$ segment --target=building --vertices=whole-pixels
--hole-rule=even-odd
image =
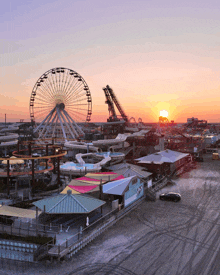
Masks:
[[[119,174],[123,175],[124,177],[137,176],[141,179],[143,180],[145,186],[147,187],[151,187],[152,185],[152,173],[148,172],[144,167],[128,163],[121,163],[119,164],[118,164],[108,167],[109,170],[117,172]]]
[[[103,194],[107,194],[111,196],[112,200],[118,200],[120,204],[121,204],[125,207],[126,207],[134,202],[143,196],[144,196],[144,185],[140,178],[136,176],[133,176],[119,180],[107,183],[102,186],[102,190]]]
[[[135,160],[139,163],[138,164],[142,165],[147,168],[147,170],[151,172],[155,175],[156,174],[171,174],[178,170],[191,160],[191,156],[187,153],[183,153],[166,149],[166,150],[149,155],[146,156]]]

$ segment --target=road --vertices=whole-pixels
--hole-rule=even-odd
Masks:
[[[170,191],[176,191],[181,193],[182,199],[179,203],[161,201],[158,199],[154,202],[143,201],[137,208],[109,229],[102,235],[81,251],[70,260],[59,263],[48,263],[47,268],[43,265],[22,272],[22,274],[58,274],[73,275],[92,274],[96,275],[111,274],[117,275],[127,274],[140,275],[144,274],[151,275],[207,275],[216,275],[220,274],[220,216],[219,212],[220,208],[220,161],[212,160],[210,155],[205,155],[205,161],[198,164],[197,168],[190,171],[184,174],[179,178],[175,180],[176,184],[172,186],[167,186],[158,192],[157,198],[161,192]],[[19,274],[18,271],[11,271],[4,269],[1,274]]]

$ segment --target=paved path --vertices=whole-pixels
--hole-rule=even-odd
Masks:
[[[161,201],[151,202],[144,201],[133,211],[85,248],[69,261],[61,263],[51,263],[46,267],[43,265],[28,270],[21,274],[69,274],[67,275],[90,274],[98,275],[105,274],[112,274],[117,275],[121,274],[152,275],[216,275],[220,274],[220,198],[220,161],[215,161],[211,159],[211,155],[206,155],[204,163],[198,163],[198,168],[186,173],[176,180],[176,185],[172,186],[168,186],[159,191],[157,195],[165,191],[176,191],[181,193],[182,197],[181,202],[177,203]],[[4,269],[1,274],[19,274],[19,272],[13,273]]]

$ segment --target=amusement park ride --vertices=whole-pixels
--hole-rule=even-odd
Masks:
[[[88,122],[91,120],[92,108],[92,100],[89,88],[83,77],[73,70],[61,67],[57,67],[47,71],[38,79],[31,94],[30,103],[30,114],[32,125],[35,125],[34,133],[38,133],[39,139],[52,138],[56,137],[66,142],[69,139],[75,139],[84,136],[84,132],[77,122]]]
[[[109,122],[114,122],[121,121],[120,118],[117,117],[116,112],[114,107],[114,103],[117,108],[124,122],[128,122],[128,118],[121,106],[115,94],[111,88],[110,88],[108,84],[104,89],[103,87],[104,94],[105,92],[106,99],[105,103],[108,104],[109,118],[106,120]]]

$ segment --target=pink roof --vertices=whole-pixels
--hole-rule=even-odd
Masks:
[[[81,186],[74,186],[70,185],[68,186],[75,190],[81,193],[85,193],[88,192],[97,187],[97,185],[93,186],[95,185],[91,186],[92,185]]]

